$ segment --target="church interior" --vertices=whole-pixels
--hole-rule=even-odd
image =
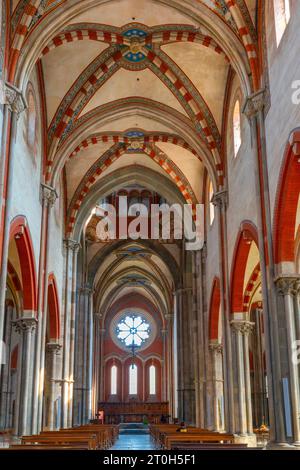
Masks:
[[[36,449],[221,450],[225,447],[233,449],[300,449],[300,36],[300,1],[292,0],[1,0],[0,28],[0,449]],[[107,206],[115,208],[118,223],[122,223],[124,197],[128,202],[130,224],[135,205],[190,207],[203,207],[203,243],[196,250],[187,250],[187,237],[177,237],[173,218],[170,237],[123,237],[119,225],[114,236],[100,237],[99,228]],[[146,226],[154,226],[152,212],[143,218]],[[161,232],[163,225],[160,218],[156,228]]]

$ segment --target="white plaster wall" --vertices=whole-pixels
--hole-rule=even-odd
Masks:
[[[266,2],[266,18],[267,40],[269,70],[271,101],[271,107],[266,118],[266,127],[267,157],[269,173],[270,196],[272,215],[274,212],[274,206],[280,170],[286,144],[292,130],[300,126],[300,105],[293,104],[292,99],[292,93],[295,91],[291,88],[293,81],[300,80],[300,71],[299,48],[296,44],[299,44],[300,3],[299,0],[290,0],[291,18],[280,43],[278,49],[276,42],[273,2]]]
[[[255,201],[256,193],[256,186],[254,169],[256,162],[255,150],[252,146],[250,125],[245,115],[242,114],[243,103],[245,98],[241,95],[238,77],[234,78],[232,89],[228,116],[227,131],[227,160],[228,182],[228,199],[229,201],[227,213],[228,260],[229,264],[229,270],[231,270],[232,260],[237,237],[241,223],[245,220],[250,220],[257,226],[257,205]],[[240,96],[241,114],[241,130],[242,144],[236,157],[234,157],[233,136],[233,110],[237,96]]]
[[[39,94],[39,90],[36,73],[33,71],[30,81],[33,87],[35,93],[37,113],[37,122],[38,134],[36,150],[36,154],[34,157],[27,144],[25,131],[26,125],[26,111],[22,113],[17,123],[16,134],[13,138],[12,148],[13,156],[13,181],[10,217],[12,221],[17,215],[22,215],[26,217],[32,239],[35,262],[36,274],[38,274],[40,249],[41,219],[42,208],[40,197],[40,185],[42,181],[42,145],[41,132],[42,124],[40,119],[41,113]],[[60,183],[57,189],[59,197],[54,208],[51,211],[50,220],[49,243],[48,273],[53,272],[56,278],[60,305],[61,306],[63,282],[63,248],[62,244],[64,225],[64,210],[62,201],[63,191]]]
[[[11,170],[13,173],[13,181],[11,195],[11,203],[10,220],[14,219],[17,215],[22,215],[26,217],[32,240],[35,261],[36,273],[38,272],[38,265],[40,245],[40,232],[41,214],[40,191],[41,169],[41,134],[40,109],[36,74],[34,71],[30,79],[35,93],[37,113],[37,121],[38,135],[37,139],[36,156],[32,155],[25,140],[26,136],[25,132],[26,124],[26,111],[21,114],[17,123],[15,136],[14,134],[12,138],[12,144],[13,164]]]

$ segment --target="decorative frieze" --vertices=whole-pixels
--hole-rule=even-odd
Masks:
[[[214,342],[210,342],[209,345],[209,349],[212,353],[217,354],[222,354],[223,352],[223,345],[222,343]]]
[[[244,113],[250,122],[252,118],[253,118],[257,116],[259,112],[263,111],[266,104],[266,94],[265,89],[263,89],[247,97],[245,103],[244,102],[243,113]]]
[[[66,249],[71,251],[76,252],[79,250],[80,246],[80,244],[75,240],[68,238],[66,239],[64,239],[64,244]]]
[[[58,343],[51,342],[46,344],[46,352],[50,354],[57,355],[58,355],[62,348],[62,345]]]
[[[11,112],[16,114],[17,119],[21,113],[27,108],[27,104],[22,92],[22,91],[13,85],[6,82],[0,81],[0,104],[7,105]]]
[[[221,190],[223,191],[216,192],[213,196],[212,201],[213,205],[221,209],[224,208],[225,210],[228,204],[228,194],[227,190]]]
[[[275,283],[277,291],[278,294],[282,296],[289,295],[295,296],[300,294],[300,275],[294,274],[296,275],[289,275],[281,276],[275,279]]]
[[[238,320],[234,320],[229,323],[234,331],[242,334],[243,335],[248,335],[252,333],[254,329],[255,324],[254,322]]]
[[[34,331],[37,325],[38,320],[36,318],[32,317],[28,318],[24,317],[22,317],[11,323],[17,333],[27,332],[31,332]]]
[[[56,190],[50,186],[45,184],[41,184],[41,198],[43,205],[45,204],[46,206],[50,208],[53,207],[58,197]]]

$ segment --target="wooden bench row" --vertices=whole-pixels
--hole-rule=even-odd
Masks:
[[[220,433],[194,427],[188,427],[186,432],[177,432],[178,425],[160,425],[154,426],[153,424],[150,428],[150,433],[155,442],[155,443],[158,448],[169,449],[179,448],[179,446],[185,446],[183,447],[193,446],[194,449],[201,448],[205,445],[217,445],[218,447],[221,445],[228,445],[235,446],[234,441],[234,434]]]
[[[14,445],[10,447],[13,449],[23,450],[26,446],[26,450],[30,447],[36,449],[44,450],[45,449],[51,450],[56,449],[93,450],[100,449],[106,449],[112,446],[116,439],[118,434],[118,428],[114,426],[100,425],[91,425],[79,426],[75,428],[66,429],[62,429],[58,431],[45,431],[37,435],[25,436],[22,437],[20,446]]]

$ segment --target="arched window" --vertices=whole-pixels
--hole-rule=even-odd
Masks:
[[[241,124],[240,105],[239,100],[237,100],[234,107],[233,118],[233,130],[234,150],[234,156],[236,157],[240,148],[241,144]]]
[[[137,366],[135,365],[131,365],[129,369],[129,394],[132,395],[137,395]]]
[[[27,143],[29,148],[31,151],[35,151],[36,129],[36,107],[34,95],[32,89],[30,88],[27,95],[27,100],[28,106],[27,111],[26,132]]]
[[[212,201],[214,193],[213,188],[212,182],[210,180],[209,187],[209,196],[208,194],[209,202],[209,214],[210,224],[211,226],[214,220],[215,214],[215,209],[214,205]]]
[[[277,46],[278,46],[281,40],[287,25],[289,23],[290,17],[290,0],[274,0],[274,10],[275,22],[276,36]]]
[[[149,369],[149,389],[150,395],[155,395],[156,393],[156,367],[153,365],[151,365]]]
[[[117,368],[114,364],[111,368],[111,395],[116,395],[117,393]]]

